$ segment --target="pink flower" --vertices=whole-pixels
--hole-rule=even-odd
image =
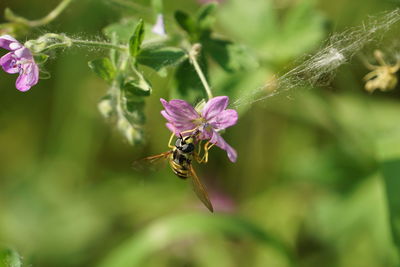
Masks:
[[[35,62],[33,57],[29,49],[25,47],[12,37],[8,35],[2,35],[0,38],[0,47],[11,51],[0,58],[0,64],[4,71],[11,74],[19,73],[16,83],[16,88],[21,91],[27,91],[33,86],[37,84],[39,79],[39,69]]]
[[[190,132],[182,135],[198,134],[198,140],[207,140],[226,151],[229,159],[233,162],[235,162],[237,158],[237,152],[222,138],[218,132],[236,124],[238,117],[238,115],[236,111],[232,109],[226,109],[228,105],[229,99],[227,96],[219,96],[211,99],[206,103],[201,111],[196,111],[187,101],[176,99],[169,101],[160,98],[160,100],[165,109],[160,112],[166,118],[168,122],[166,125],[171,132],[178,136],[184,132],[194,130]]]

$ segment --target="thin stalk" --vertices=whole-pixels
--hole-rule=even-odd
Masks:
[[[125,52],[127,52],[128,49],[127,46],[114,44],[112,43],[108,43],[96,41],[81,40],[77,39],[71,39],[70,37],[70,41],[74,44],[89,46],[95,47],[99,47],[113,49],[119,50]]]
[[[197,56],[199,55],[201,49],[201,45],[199,44],[194,44],[188,54],[191,64],[193,65],[195,70],[201,81],[205,90],[209,100],[213,97],[211,89],[205,77],[205,76],[200,67],[197,60]]]
[[[42,18],[37,20],[27,21],[27,25],[28,25],[31,27],[37,27],[45,25],[49,23],[58,17],[66,8],[73,0],[64,0],[60,2],[59,5],[44,17]]]

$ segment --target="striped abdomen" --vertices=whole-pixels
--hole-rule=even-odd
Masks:
[[[183,179],[187,179],[190,175],[190,171],[191,163],[192,153],[185,153],[178,149],[174,149],[173,153],[171,154],[169,162],[172,169],[175,174],[179,177]]]

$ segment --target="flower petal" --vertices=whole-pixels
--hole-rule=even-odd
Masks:
[[[12,36],[8,35],[3,35],[1,36],[0,37],[0,47],[1,47],[8,50],[15,50],[22,47],[22,45],[15,39]]]
[[[227,152],[227,155],[231,162],[236,162],[237,156],[237,152],[215,131],[213,131],[213,134],[211,140],[210,138],[210,142],[214,144]]]
[[[0,64],[5,72],[12,74],[20,72],[19,71],[19,69],[17,65],[16,64],[16,60],[15,60],[13,52],[11,52],[4,55],[4,56],[0,58]]]
[[[216,129],[221,130],[229,127],[235,125],[238,119],[238,113],[235,111],[237,110],[229,109],[223,111],[208,121],[209,125],[210,123],[214,129]]]
[[[160,99],[161,102],[169,116],[175,120],[180,121],[191,121],[196,119],[200,117],[200,116],[191,105],[187,102],[183,100],[176,99],[169,102],[163,99]]]
[[[39,69],[37,65],[33,63],[28,63],[30,64],[24,64],[21,71],[19,76],[17,79],[16,84],[16,88],[21,91],[23,92],[28,90],[38,82],[39,78]]]
[[[202,115],[207,121],[210,120],[221,112],[226,109],[227,105],[228,105],[229,99],[227,96],[219,96],[211,99],[206,103],[202,111]]]
[[[33,57],[29,49],[25,47],[22,47],[14,51],[15,56],[19,59],[22,60],[33,61]]]

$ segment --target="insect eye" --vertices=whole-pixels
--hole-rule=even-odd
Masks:
[[[176,148],[177,147],[181,147],[182,145],[182,139],[178,138],[175,143]]]
[[[190,143],[188,144],[184,144],[182,147],[182,151],[186,153],[190,153],[190,152],[194,151],[195,147],[194,148],[194,144]]]

